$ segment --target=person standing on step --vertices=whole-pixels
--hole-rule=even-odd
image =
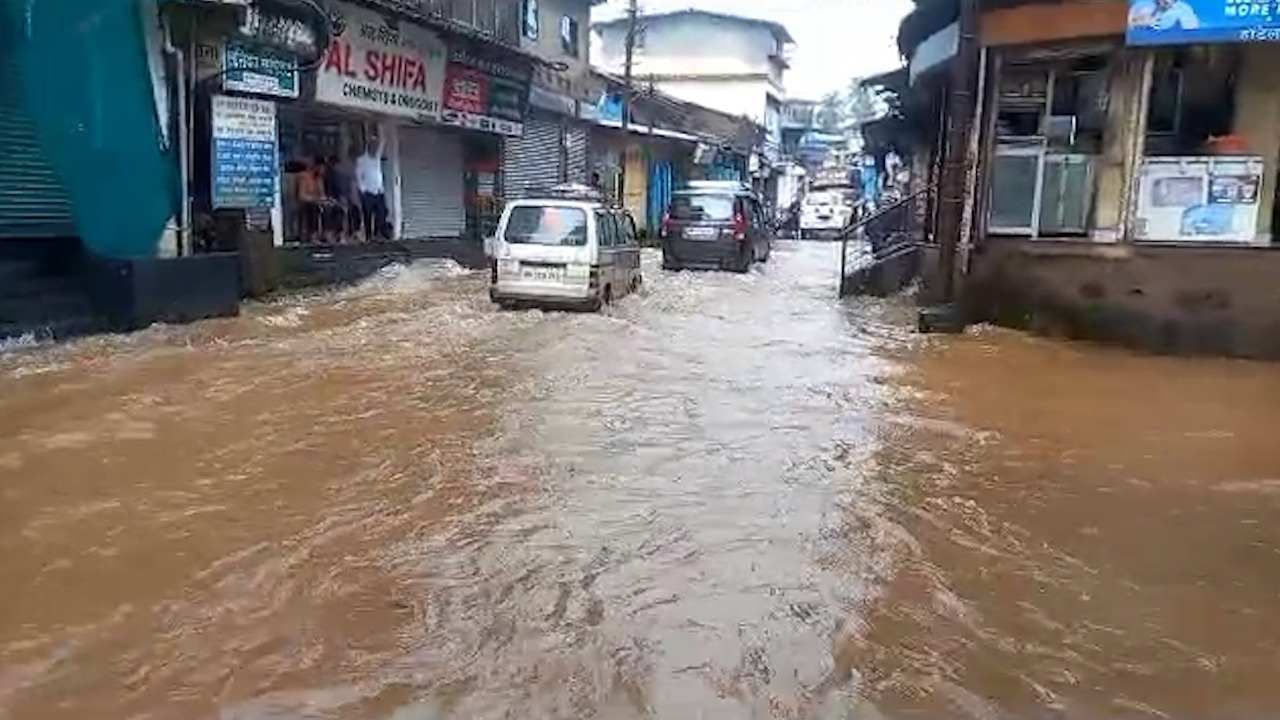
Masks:
[[[360,194],[362,221],[367,240],[371,241],[379,237],[386,237],[385,231],[387,226],[387,208],[382,163],[385,147],[385,138],[379,137],[375,143],[371,140],[366,143],[365,151],[356,161],[356,183]]]

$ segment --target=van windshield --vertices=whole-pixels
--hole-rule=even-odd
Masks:
[[[554,246],[585,246],[587,242],[587,213],[580,208],[521,206],[512,209],[504,235],[504,241],[514,244],[528,244]]]
[[[671,218],[680,221],[728,221],[732,219],[734,214],[734,198],[730,195],[678,195],[673,198],[671,208]]]

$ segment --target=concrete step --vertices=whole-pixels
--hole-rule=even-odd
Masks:
[[[9,324],[0,319],[0,341],[10,340],[27,337],[37,341],[64,340],[109,330],[102,318],[95,316],[74,316],[61,318],[40,324]]]
[[[957,305],[948,304],[922,308],[919,313],[918,320],[918,328],[921,333],[930,334],[958,334],[963,333],[968,324],[962,311]]]
[[[36,296],[8,297],[0,295],[0,322],[17,323],[42,323],[62,317],[89,314],[93,313],[93,303],[88,294],[81,292],[59,292]]]
[[[15,278],[7,282],[0,280],[0,300],[7,299],[36,299],[42,296],[62,294],[76,294],[82,292],[84,281],[80,275],[29,275]]]
[[[0,294],[4,293],[16,283],[41,275],[41,264],[34,260],[24,260],[0,259]]]

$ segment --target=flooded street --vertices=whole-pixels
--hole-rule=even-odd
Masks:
[[[357,286],[249,306],[242,317],[0,354],[0,718],[375,718],[771,718],[1056,717],[1256,718],[1280,709],[1280,447],[1280,366],[1229,361],[1164,359],[986,329],[950,339],[916,336],[911,301],[835,300],[835,246],[788,243],[751,275],[665,273],[646,255],[646,290],[600,315],[495,311],[484,295],[487,276],[429,264],[392,269]]]

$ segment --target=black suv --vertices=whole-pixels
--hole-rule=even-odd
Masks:
[[[767,262],[772,248],[772,233],[761,204],[749,188],[740,182],[690,182],[686,187],[675,192],[661,227],[664,269],[703,269],[747,272],[754,262]]]

